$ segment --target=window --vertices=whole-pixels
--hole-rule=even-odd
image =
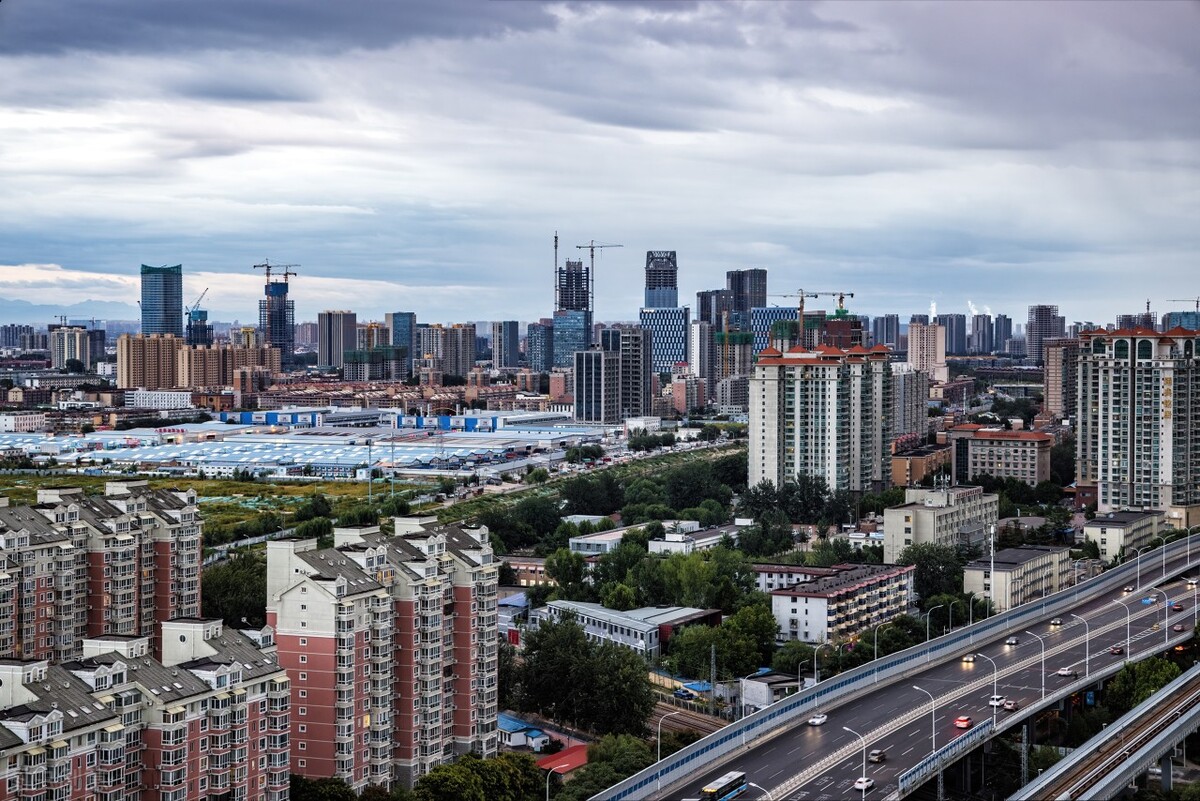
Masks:
[[[308,663],[307,662],[307,655],[303,654],[299,655],[299,663],[304,664]]]
[[[300,637],[298,642],[299,646],[307,646],[307,638],[303,637]]]

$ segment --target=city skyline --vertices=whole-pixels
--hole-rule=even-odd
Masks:
[[[8,223],[0,254],[0,296],[32,303],[90,300],[135,305],[139,264],[184,264],[184,304],[208,288],[210,319],[254,320],[263,278],[249,267],[267,258],[301,265],[291,291],[300,320],[328,308],[353,308],[368,320],[403,307],[430,321],[543,318],[554,310],[552,234],[561,233],[560,264],[591,240],[625,245],[596,255],[596,320],[635,319],[642,300],[644,255],[649,249],[678,252],[680,301],[693,306],[696,291],[721,287],[726,270],[766,267],[773,294],[811,288],[855,291],[852,312],[868,314],[989,310],[1022,320],[1029,304],[1056,304],[1067,320],[1111,321],[1119,314],[1189,310],[1166,300],[1193,295],[1196,202],[1197,56],[1189,41],[1200,11],[1192,4],[991,4],[615,3],[365,3],[351,12],[309,2],[291,3],[287,17],[230,3],[136,5],[126,0],[78,16],[65,0],[0,6],[0,59],[13,79],[0,92],[7,119],[0,207]]]

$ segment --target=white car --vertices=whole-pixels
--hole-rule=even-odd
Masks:
[[[1076,670],[1071,667],[1062,667],[1057,670],[1057,676],[1070,677],[1077,678],[1078,674]]]
[[[808,720],[808,724],[812,726],[819,726],[824,724],[829,719],[826,713],[816,713]]]
[[[988,705],[994,707],[999,707],[1003,705],[1005,701],[1005,696],[1001,695],[994,695],[989,698]]]
[[[873,788],[874,782],[872,778],[868,777],[860,777],[854,781],[854,789],[857,791],[864,791],[864,792]]]

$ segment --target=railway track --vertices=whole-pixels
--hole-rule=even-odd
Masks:
[[[679,732],[689,730],[694,730],[706,735],[716,731],[729,723],[726,720],[674,706],[664,702],[657,702],[652,716],[649,723],[652,727],[656,727],[661,719],[663,731]],[[670,716],[664,719],[664,715],[675,713]]]

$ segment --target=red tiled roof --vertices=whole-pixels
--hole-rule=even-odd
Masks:
[[[769,346],[759,353],[761,356],[774,357],[783,356],[782,352],[775,348],[770,346]]]
[[[569,773],[588,763],[587,744],[582,744],[567,748],[559,752],[543,757],[536,762],[539,769],[548,770],[555,768],[554,772],[560,774]]]

